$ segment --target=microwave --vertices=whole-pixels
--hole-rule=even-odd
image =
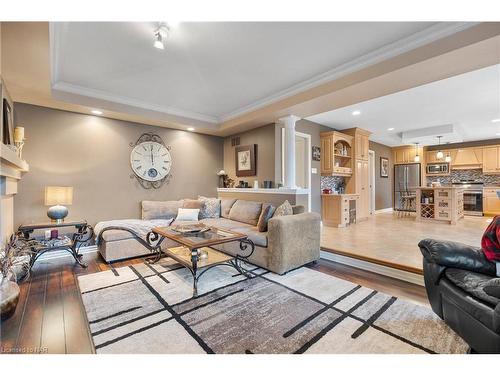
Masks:
[[[450,172],[450,168],[449,163],[432,163],[427,165],[427,173],[428,175],[437,174],[449,174]]]

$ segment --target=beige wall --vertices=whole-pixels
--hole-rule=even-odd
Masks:
[[[369,149],[375,152],[375,209],[378,210],[393,207],[393,201],[392,194],[393,188],[393,176],[394,172],[391,148],[387,146],[371,141],[370,142]],[[384,178],[380,177],[380,157],[385,157],[389,159],[389,178]]]
[[[237,185],[240,180],[248,182],[252,188],[255,180],[259,180],[259,186],[263,187],[263,181],[268,180],[275,181],[274,150],[274,139],[275,135],[274,124],[270,124],[255,129],[228,137],[224,138],[224,169],[230,178],[234,179]],[[257,175],[248,177],[236,177],[235,166],[235,147],[231,146],[231,138],[240,137],[240,146],[253,144],[257,144]]]
[[[164,200],[195,197],[199,194],[215,196],[218,179],[216,174],[223,166],[223,138],[156,127],[51,109],[24,104],[16,103],[15,108],[16,124],[25,128],[27,138],[23,156],[30,165],[30,170],[19,184],[19,192],[15,198],[15,225],[46,220],[46,208],[43,204],[43,192],[46,185],[74,186],[74,197],[68,218],[85,218],[92,224],[102,220],[140,217],[140,201],[145,200]],[[131,148],[130,143],[136,141],[143,132],[152,132],[161,136],[166,144],[172,147],[172,177],[170,183],[157,190],[144,190],[135,179],[130,178],[132,173],[129,162]]]

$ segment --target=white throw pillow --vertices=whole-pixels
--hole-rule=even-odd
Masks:
[[[179,208],[178,211],[177,218],[176,216],[176,221],[198,221],[198,217],[199,215],[200,209]]]

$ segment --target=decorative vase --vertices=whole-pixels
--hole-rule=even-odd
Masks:
[[[19,301],[20,289],[17,283],[8,280],[4,280],[0,282],[0,312],[2,321],[7,319],[13,315],[16,309],[18,301]]]

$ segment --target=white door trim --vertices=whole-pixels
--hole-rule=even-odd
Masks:
[[[372,216],[375,212],[375,202],[376,198],[375,191],[375,166],[376,162],[375,157],[375,153],[373,150],[369,150],[369,183],[370,197],[369,208],[370,206],[369,212]]]
[[[311,160],[312,156],[311,154],[312,150],[311,145],[311,136],[312,135],[296,131],[295,134],[296,138],[298,136],[306,139],[306,156],[307,160],[306,165],[307,175],[306,179],[308,184],[307,189],[309,190],[308,197],[308,212],[311,212],[311,197],[312,187]],[[281,175],[282,181],[285,181],[285,169],[284,165],[285,153],[284,146],[285,130],[283,127],[281,130]]]

